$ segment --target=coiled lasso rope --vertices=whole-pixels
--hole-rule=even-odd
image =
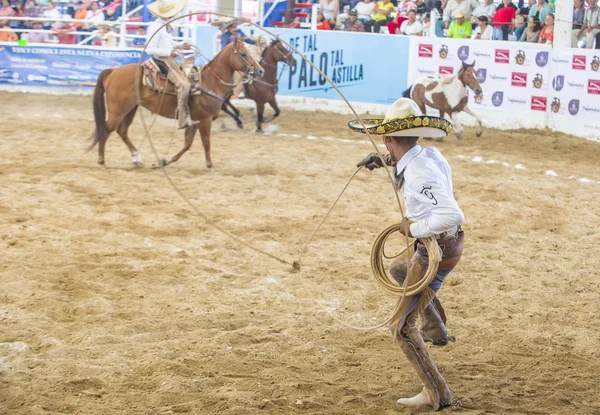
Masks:
[[[228,237],[254,251],[269,257],[281,263],[289,265],[296,271],[300,270],[300,259],[306,251],[308,246],[351,182],[360,169],[356,170],[346,184],[340,194],[301,250],[297,261],[291,261],[277,256],[254,246],[229,232],[212,220],[195,206],[193,202],[182,192],[173,180],[167,170],[162,164],[157,150],[151,138],[150,129],[146,122],[143,111],[139,111],[140,117],[145,133],[158,164],[166,179],[172,187],[197,215],[201,216],[206,222]],[[381,161],[385,165],[383,156],[368,130],[362,119],[344,95],[325,73],[307,58],[296,48],[277,35],[249,20],[221,13],[205,11],[188,13],[166,21],[155,33],[151,35],[142,51],[136,76],[136,93],[138,106],[142,106],[140,82],[142,74],[141,64],[147,46],[157,33],[164,27],[177,20],[202,14],[209,14],[224,17],[233,18],[253,26],[277,39],[296,53],[306,62],[314,68],[336,91],[344,101],[366,131],[368,137]],[[377,281],[386,279],[387,283],[383,286],[385,290],[395,295],[402,294],[397,303],[393,315],[384,322],[372,327],[361,327],[350,324],[334,315],[317,300],[305,280],[302,280],[302,284],[313,300],[326,312],[330,314],[332,318],[341,324],[350,328],[362,331],[369,331],[384,327],[393,322],[404,298],[407,294],[405,290],[396,285],[390,288],[391,283],[382,267],[373,270]],[[423,284],[419,284],[420,290],[425,289],[436,273],[439,260],[433,252],[440,252],[436,242],[434,238],[435,250],[431,241],[422,240],[430,253],[430,266]],[[401,216],[405,217],[405,211],[399,196],[390,171],[385,169],[394,190]],[[380,262],[375,261],[373,256],[379,253],[379,261],[387,238],[374,245],[371,254],[371,264]],[[410,249],[409,239],[407,235],[406,240],[406,250]],[[407,269],[410,269],[410,259],[407,264]],[[375,241],[381,240],[382,233]],[[416,293],[420,292],[415,289],[410,291]],[[430,278],[426,285],[426,278]]]

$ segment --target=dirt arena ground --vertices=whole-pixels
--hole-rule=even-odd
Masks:
[[[383,171],[359,173],[303,259],[301,272],[235,244],[195,215],[168,184],[160,170],[149,168],[154,159],[147,142],[140,147],[147,168],[133,168],[126,148],[116,134],[108,141],[107,170],[96,165],[97,152],[82,152],[92,128],[91,98],[0,93],[0,254],[0,414],[412,414],[429,412],[399,408],[396,399],[418,393],[421,385],[386,329],[363,332],[342,326],[335,317],[365,328],[385,320],[394,301],[377,287],[369,268],[370,245],[378,232],[399,219],[391,187]],[[600,145],[549,131],[486,131],[480,139],[469,128],[462,143],[451,137],[439,146],[453,167],[456,196],[466,215],[466,251],[463,259],[440,292],[456,342],[430,350],[463,408],[446,409],[446,413],[493,414],[600,414],[600,400],[595,392],[600,370],[599,241]],[[250,111],[244,111],[246,130],[222,129],[232,123],[217,121],[213,136],[214,171],[206,170],[200,140],[178,163],[167,168],[179,186],[203,212],[237,236],[276,255],[292,260],[370,147],[345,129],[351,115],[284,111],[269,136],[251,133]],[[183,141],[171,122],[159,121],[152,134],[161,154],[173,155]],[[144,138],[139,118],[131,130],[136,145]],[[543,174],[552,169],[559,177]]]

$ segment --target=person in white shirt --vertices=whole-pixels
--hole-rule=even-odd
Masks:
[[[191,88],[191,84],[178,63],[175,58],[181,55],[181,50],[177,49],[180,45],[183,49],[190,49],[190,45],[186,43],[179,43],[174,41],[173,36],[173,30],[171,26],[167,25],[160,29],[166,22],[182,10],[185,5],[185,0],[157,0],[148,6],[148,10],[158,18],[148,27],[148,38],[151,39],[147,45],[146,52],[153,57],[154,61],[162,62],[168,69],[167,79],[173,83],[176,89],[178,98],[178,116],[179,128],[185,128],[193,125],[197,125],[200,121],[193,121],[190,116],[189,105],[189,93]],[[156,32],[156,36],[152,37]]]
[[[439,337],[429,338],[437,345],[447,345],[447,332],[444,325],[443,309],[435,296],[443,281],[459,262],[464,246],[464,235],[460,227],[465,217],[454,197],[451,169],[447,161],[435,147],[422,147],[416,143],[419,137],[445,137],[452,129],[451,124],[443,118],[424,115],[414,101],[407,98],[401,98],[392,105],[383,120],[370,120],[366,130],[373,135],[381,135],[389,153],[383,159],[373,152],[357,165],[372,170],[386,165],[394,167],[393,176],[397,187],[401,190],[406,206],[406,216],[402,222],[402,233],[417,240],[410,268],[400,261],[393,261],[390,265],[390,273],[400,285],[408,275],[409,284],[413,284],[425,275],[429,260],[427,251],[418,239],[429,237],[435,237],[443,253],[436,276],[427,288],[418,294],[404,298],[399,321],[394,329],[395,339],[419,376],[424,385],[422,392],[412,398],[399,398],[398,403],[404,406],[431,406],[435,411],[454,403],[451,392],[428,352],[423,339],[432,334]],[[350,128],[358,132],[367,133],[360,123],[356,120],[349,123]],[[422,323],[421,332],[416,327],[416,319],[421,314]]]
[[[92,30],[100,25],[105,21],[105,17],[104,13],[100,9],[98,1],[93,1],[90,6],[90,10],[86,19],[90,23],[86,23],[85,28],[88,30]]]
[[[403,21],[400,27],[400,34],[409,36],[414,35],[421,36],[423,33],[423,27],[421,23],[416,20],[416,9],[410,9],[407,14],[408,20]]]
[[[484,3],[476,7],[472,14],[471,23],[476,24],[478,23],[477,18],[481,16],[487,16],[489,22],[492,20],[496,10],[496,6],[492,0],[484,0]]]
[[[586,49],[592,49],[597,34],[600,33],[600,8],[598,5],[598,0],[589,0],[589,7],[585,13],[583,25],[580,30],[573,34],[573,42],[576,44],[578,40],[586,39]]]
[[[487,40],[492,40],[492,26],[489,25],[488,16],[479,16],[477,20],[478,21],[478,25],[474,33],[474,39]]]
[[[61,18],[60,12],[56,8],[54,2],[50,1],[47,4],[47,9],[42,13],[42,17],[48,19],[53,19],[57,20]],[[44,22],[43,26],[46,30],[47,29],[54,25],[55,22]]]
[[[356,4],[355,8],[357,12],[358,16],[358,20],[362,21],[363,24],[370,20],[375,6],[375,3],[371,0],[362,0]]]

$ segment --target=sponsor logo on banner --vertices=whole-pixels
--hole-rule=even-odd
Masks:
[[[515,60],[516,64],[520,65],[524,65],[524,64],[526,60],[526,55],[524,51],[523,50],[519,50],[515,56]]]
[[[558,113],[560,109],[561,103],[560,104],[560,99],[556,97],[555,96],[551,104],[551,109],[553,113]]]
[[[527,73],[519,73],[513,72],[511,78],[511,84],[512,86],[521,87],[526,87],[527,85]]]
[[[432,58],[433,56],[433,45],[431,44],[419,44],[418,47],[418,56],[424,58]]]
[[[580,83],[574,82],[572,82],[568,81],[567,83],[569,87],[573,88],[574,89],[585,89],[585,85]]]
[[[589,81],[588,79],[588,94],[591,94],[600,95],[600,80],[594,80],[590,79]]]
[[[568,60],[564,58],[558,57],[553,56],[552,59],[554,63],[558,63],[567,64],[570,62]]]
[[[47,77],[45,76],[29,74],[27,77],[27,80],[31,82],[35,81],[42,82],[47,82]]]
[[[596,72],[599,70],[600,66],[600,59],[598,56],[594,56],[590,64],[591,65],[591,69]]]
[[[474,51],[473,54],[478,58],[490,58],[491,56],[491,54],[486,52],[482,52]]]
[[[543,83],[543,78],[541,74],[537,73],[534,78],[532,82],[534,88],[539,89],[542,87]]]
[[[448,46],[443,44],[438,52],[441,59],[446,59],[448,56]]]
[[[509,50],[503,49],[496,49],[495,52],[495,62],[498,63],[508,64],[510,61],[510,54]]]
[[[424,69],[419,69],[421,68],[417,69],[417,72],[421,74],[430,75],[435,75],[435,71],[434,70]]]
[[[64,69],[69,69],[71,68],[71,64],[55,61],[51,61],[51,66],[55,68]]]
[[[544,51],[537,53],[535,60],[536,63],[538,67],[544,67],[548,64],[549,56],[549,52],[545,51]]]
[[[497,91],[493,93],[492,98],[492,104],[496,107],[497,107],[501,106],[503,102],[504,94],[502,91]]]
[[[553,85],[554,90],[559,92],[560,91],[563,89],[565,80],[564,77],[564,75],[558,75],[554,77],[552,85]]]
[[[487,69],[483,68],[481,68],[477,70],[477,79],[480,84],[484,83],[486,81],[487,77]]]
[[[584,55],[573,55],[572,60],[572,69],[577,70],[585,70],[586,68],[586,56]]]
[[[523,99],[517,98],[515,98],[509,97],[508,100],[511,104],[517,104],[526,105],[527,103],[527,101]]]
[[[454,68],[449,66],[440,66],[439,69],[439,75],[452,75],[453,73]]]
[[[470,51],[469,46],[460,46],[457,53],[458,58],[462,61],[464,61],[469,58],[469,53]]]
[[[600,113],[600,109],[599,108],[591,107],[584,105],[583,107],[584,111],[589,112]]]
[[[570,114],[574,116],[578,114],[579,110],[580,101],[577,99],[573,99],[569,102],[568,109]]]
[[[540,111],[546,111],[547,107],[547,97],[532,96],[531,101],[531,110]]]
[[[490,78],[497,81],[505,81],[509,79],[505,76],[490,74]]]

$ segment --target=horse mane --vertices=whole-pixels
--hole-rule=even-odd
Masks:
[[[269,46],[274,46],[281,42],[280,41],[279,39],[276,39],[272,40]],[[264,49],[261,55],[261,58],[264,58],[264,54],[265,54],[268,48],[268,47]]]

